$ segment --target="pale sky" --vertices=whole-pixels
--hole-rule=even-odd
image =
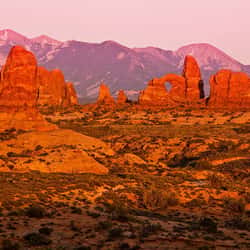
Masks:
[[[26,36],[31,37],[45,34],[62,41],[69,40],[78,40],[88,42],[101,42],[107,40],[114,40],[129,47],[137,47],[154,46],[166,49],[174,50],[184,45],[202,42],[209,43],[221,49],[236,59],[245,64],[250,64],[250,0],[1,0],[0,9],[0,29],[12,29]]]

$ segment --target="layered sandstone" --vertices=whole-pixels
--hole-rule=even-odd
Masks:
[[[124,91],[122,90],[121,89],[118,93],[117,102],[118,105],[122,105],[127,103],[128,101],[128,99]]]
[[[66,103],[64,104],[69,105],[77,105],[78,103],[78,99],[77,94],[74,87],[72,82],[67,82],[66,85],[66,101],[65,101]]]
[[[73,105],[78,103],[77,96],[72,83],[66,83],[64,77],[63,73],[58,69],[53,70],[49,71],[42,67],[38,67],[38,81],[39,91],[38,104],[40,105],[61,106],[65,105],[63,106]]]
[[[231,108],[250,108],[250,79],[246,73],[240,72],[233,72],[229,70],[221,70],[215,74],[211,76],[210,81],[210,97],[207,104],[211,107],[226,108],[224,107]]]
[[[99,95],[97,100],[97,104],[112,105],[116,104],[115,103],[115,101],[113,97],[112,97],[108,86],[103,83],[100,86]]]
[[[168,74],[160,78],[156,78],[150,81],[146,89],[142,91],[139,97],[139,103],[145,105],[168,105],[191,104],[195,104],[200,101],[200,99],[204,97],[203,87],[203,83],[201,79],[201,75],[199,67],[195,59],[191,56],[186,56],[184,63],[183,75],[181,76],[174,74]],[[168,91],[165,86],[166,82],[171,84],[171,89]]]
[[[186,87],[186,97],[189,102],[191,102],[199,100],[199,99],[204,97],[203,84],[202,80],[201,79],[201,74],[200,69],[197,62],[194,58],[194,57],[188,55],[188,56],[185,57],[183,73],[183,77],[185,78],[186,84],[185,89]]]
[[[36,60],[32,53],[19,46],[14,46],[11,50],[1,73],[0,90],[0,130],[3,130],[11,128],[30,130],[36,129],[39,130],[47,130],[54,129],[56,126],[47,123],[37,109],[38,90],[37,75],[38,68]]]
[[[33,107],[36,105],[38,88],[37,81],[37,64],[35,56],[30,52],[19,46],[14,46],[11,50],[7,58],[6,63],[3,68],[1,73],[0,94],[0,107],[13,108],[20,108]]]

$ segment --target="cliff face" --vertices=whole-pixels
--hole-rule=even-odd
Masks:
[[[12,128],[30,130],[36,129],[41,130],[55,129],[55,126],[47,123],[37,109],[38,104],[57,105],[70,105],[78,103],[76,94],[72,84],[65,82],[62,72],[58,70],[54,70],[50,72],[43,68],[38,67],[36,59],[32,53],[19,46],[15,46],[11,50],[4,66],[1,72],[0,85],[0,130]]]
[[[0,106],[8,108],[9,107],[15,107],[19,108],[28,107],[32,107],[36,105],[38,84],[37,86],[37,64],[36,60],[34,56],[31,52],[27,51],[23,48],[18,46],[14,46],[10,52],[5,65],[4,66],[1,73],[0,94]]]
[[[203,83],[201,79],[201,75],[199,67],[195,59],[191,56],[186,56],[184,63],[183,74],[184,75],[180,76],[175,74],[168,74],[160,78],[156,78],[150,81],[146,89],[142,91],[139,97],[139,103],[143,105],[177,105],[181,103],[186,104],[195,104],[200,101],[200,99],[204,97],[203,87]],[[171,89],[167,90],[164,83],[171,83]]]
[[[46,122],[37,109],[38,91],[38,85],[37,76],[38,68],[36,60],[33,54],[21,47],[17,46],[12,48],[1,73],[0,90],[0,131],[7,129],[13,128],[27,130],[49,130],[57,128],[47,122]]]
[[[231,108],[250,108],[250,79],[246,73],[240,72],[233,72],[229,70],[221,70],[215,74],[211,76],[210,81],[210,85],[211,89],[210,96],[208,103],[209,107],[215,107],[222,108],[226,107]]]
[[[63,73],[58,69],[53,70],[49,71],[42,67],[38,67],[38,81],[39,91],[38,104],[41,105],[46,105],[57,106],[78,104],[78,100],[72,83],[66,83],[64,77]]]

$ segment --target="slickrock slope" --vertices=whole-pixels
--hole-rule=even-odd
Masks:
[[[194,104],[199,103],[200,99],[204,97],[203,87],[203,83],[201,79],[201,75],[199,67],[195,59],[191,56],[186,56],[184,64],[183,77],[175,74],[168,74],[160,78],[156,78],[152,80],[148,83],[148,87],[143,91],[141,93],[139,97],[139,103],[143,105],[177,105],[182,103],[185,104]],[[165,86],[167,82],[171,84],[171,89],[168,91]]]
[[[97,104],[112,105],[116,104],[114,99],[111,95],[110,92],[109,87],[102,83],[100,86],[99,94],[97,102]]]
[[[108,169],[96,160],[95,157],[101,158],[114,155],[113,150],[100,140],[95,138],[89,137],[70,130],[57,129],[57,130],[43,132],[37,131],[21,134],[17,138],[6,141],[0,142],[1,154],[8,154],[9,151],[14,152],[12,159],[16,160],[13,169],[15,171],[23,171],[38,170],[42,172],[86,173],[104,174],[108,173]],[[5,166],[11,163],[9,162],[5,162]],[[26,155],[23,157],[18,157],[19,155]],[[17,156],[15,159],[14,155]]]
[[[117,102],[118,105],[126,104],[128,100],[128,99],[124,91],[122,90],[121,89],[118,93]]]
[[[233,72],[229,70],[221,70],[215,74],[211,76],[210,80],[210,84],[211,88],[210,97],[208,103],[210,107],[225,108],[250,108],[250,79],[246,73],[240,72]]]
[[[14,46],[11,51],[1,73],[0,90],[0,130],[3,130],[12,128],[28,130],[32,129],[45,130],[55,129],[55,126],[47,123],[38,111],[36,107],[38,94],[37,73],[38,69],[36,59],[32,53],[19,46]]]

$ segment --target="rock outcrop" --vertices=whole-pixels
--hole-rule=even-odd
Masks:
[[[122,105],[127,103],[128,101],[128,99],[124,91],[122,90],[121,89],[118,93],[117,102],[118,105]]]
[[[194,58],[194,57],[188,55],[188,56],[185,57],[183,73],[183,77],[185,78],[186,84],[185,89],[186,87],[186,97],[189,102],[191,102],[199,100],[200,98],[204,98],[203,81],[202,83],[201,77],[201,73],[198,64]]]
[[[211,76],[210,81],[210,96],[207,104],[211,107],[220,108],[250,108],[250,80],[249,76],[245,73],[241,72],[233,72],[229,70],[221,70],[215,74]]]
[[[37,98],[37,93],[38,87],[36,79],[37,75],[37,64],[35,56],[30,52],[19,46],[14,46],[11,50],[4,66],[1,73],[0,94],[0,104],[1,108],[6,107],[7,109],[16,107],[17,108],[21,108],[32,107],[36,106]]]
[[[97,100],[97,104],[112,105],[116,104],[115,103],[115,101],[113,97],[112,97],[108,86],[106,86],[103,82],[100,86],[99,95]]]
[[[13,128],[27,130],[47,130],[54,129],[55,126],[46,122],[40,113],[38,112],[37,107],[38,91],[37,74],[38,68],[36,60],[32,53],[19,46],[14,46],[11,50],[1,73],[0,90],[0,130],[3,130]]]
[[[174,74],[168,74],[160,78],[156,78],[150,81],[146,89],[142,91],[139,97],[139,103],[143,105],[153,105],[160,106],[164,105],[168,106],[169,105],[190,104],[194,104],[199,103],[200,99],[204,97],[203,87],[203,83],[201,79],[201,75],[199,67],[195,59],[191,56],[186,56],[184,64],[183,75],[181,76]],[[165,86],[165,83],[171,83],[171,89],[168,91]]]
[[[64,77],[63,73],[58,69],[53,70],[49,71],[42,67],[38,67],[38,82],[39,92],[38,103],[39,105],[62,106],[66,106],[71,105],[78,104],[78,101],[77,96],[72,83],[66,83]]]
[[[46,131],[34,131],[21,134],[12,139],[0,142],[1,154],[6,154],[11,151],[17,154],[21,152],[28,152],[32,149],[34,149],[32,154],[27,153],[25,157],[19,157],[15,159],[15,162],[11,162],[14,171],[28,172],[32,170],[36,170],[49,173],[55,172],[72,173],[84,173],[107,174],[109,170],[101,163],[95,160],[92,153],[97,154],[102,158],[113,156],[115,153],[108,145],[99,139],[80,134],[71,130],[57,129],[58,130]],[[2,165],[8,165],[10,159],[6,159]],[[59,146],[61,150],[53,150]],[[26,161],[31,158],[33,160]],[[45,152],[51,152],[48,154]],[[50,162],[50,164],[46,163]]]
[[[66,103],[64,104],[69,105],[77,105],[78,103],[78,99],[77,94],[73,85],[73,83],[69,82],[67,82],[66,85]]]

